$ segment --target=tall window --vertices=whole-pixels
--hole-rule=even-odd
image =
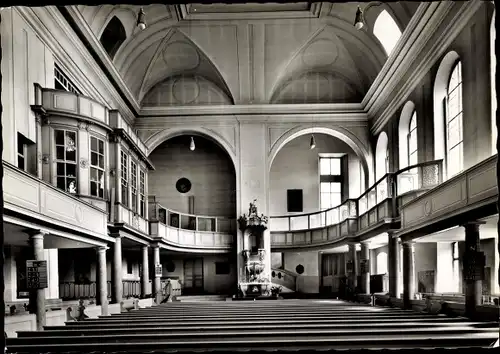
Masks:
[[[342,200],[342,162],[340,157],[320,157],[320,206],[321,210],[328,209],[340,205]]]
[[[140,177],[139,192],[140,196],[139,205],[139,212],[140,216],[144,217],[145,215],[145,174],[141,169],[140,173]]]
[[[452,244],[453,250],[452,248],[453,262],[453,267],[452,265],[453,273],[453,282],[455,290],[458,291],[459,287],[459,280],[460,276],[459,269],[460,265],[459,260],[459,251],[458,242],[453,242]]]
[[[131,161],[131,166],[130,164],[131,170],[131,182],[130,180],[131,186],[131,192],[132,196],[131,205],[133,211],[137,213],[137,165],[135,162]]]
[[[379,15],[374,23],[373,32],[383,46],[388,56],[390,55],[397,43],[402,34],[402,33],[392,16],[384,9]]]
[[[121,151],[121,203],[125,206],[129,207],[129,198],[128,177],[128,155]]]
[[[78,94],[82,94],[81,93],[76,87],[69,79],[60,68],[56,64],[54,68],[54,75],[55,85],[54,87],[59,90],[63,90],[71,92]]]
[[[72,131],[58,129],[54,131],[55,137],[56,159],[56,183],[58,188],[70,193],[77,193],[77,151],[76,132]]]
[[[409,166],[414,165],[418,163],[418,155],[417,150],[418,152],[417,135],[417,125],[416,112],[414,111],[410,120],[409,126],[408,141],[408,164]]]
[[[97,197],[104,198],[104,141],[94,137],[90,137],[90,153],[91,157],[90,166],[90,194]]]
[[[385,162],[385,172],[388,173],[389,173],[390,168],[389,159],[389,150],[386,146]]]
[[[22,135],[19,133],[17,133],[17,152],[18,168],[22,170],[26,170],[26,160],[27,144],[24,143],[24,139]]]
[[[458,60],[453,69],[448,84],[446,102],[446,112],[445,116],[446,122],[446,145],[447,157],[446,161],[447,165],[447,174],[449,178],[463,170],[463,120],[462,113],[463,109],[462,104],[462,87],[461,62]]]

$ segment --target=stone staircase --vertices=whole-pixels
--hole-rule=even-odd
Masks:
[[[58,353],[75,351],[96,352],[161,352],[212,351],[287,350],[367,349],[446,348],[469,347],[481,348],[491,346],[498,338],[499,322],[474,322],[464,318],[451,318],[441,315],[432,315],[392,308],[381,308],[332,300],[264,300],[252,302],[226,301],[173,302],[157,306],[79,322],[67,322],[65,326],[47,326],[43,332],[18,332],[18,338],[7,338],[7,353]]]

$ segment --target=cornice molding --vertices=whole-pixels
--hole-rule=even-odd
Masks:
[[[432,13],[432,17],[410,48],[406,53],[400,53],[409,58],[396,68],[385,86],[383,83],[379,88],[382,93],[377,99],[378,108],[373,105],[368,108],[368,117],[374,117],[378,111],[383,110],[372,123],[371,132],[374,136],[379,133],[418,85],[448,48],[479,8],[481,5],[481,0],[472,0],[465,3],[457,12],[453,19],[449,21],[447,25],[440,30],[437,28],[441,25],[444,18],[451,10],[457,4],[453,2],[440,2],[438,8]],[[398,87],[405,73],[409,71],[414,62],[418,63],[414,70],[411,70],[412,74],[400,87]],[[423,49],[429,42],[433,43],[431,47],[423,53]],[[434,34],[437,38],[430,40]],[[394,93],[397,87],[397,94]]]
[[[35,32],[43,43],[47,46],[62,65],[70,69],[71,73],[84,85],[84,89],[88,92],[90,96],[103,104],[108,108],[119,108],[122,113],[129,121],[133,121],[135,116],[130,110],[112,84],[107,80],[103,80],[106,76],[99,67],[86,48],[63,17],[54,6],[48,6],[44,7],[15,7],[15,9],[24,19]],[[73,61],[71,53],[74,50],[87,66],[86,68],[81,68]],[[84,73],[88,67],[91,74],[90,78]],[[102,96],[102,92],[108,93],[108,97]]]
[[[140,110],[140,106],[136,99],[131,92],[118,71],[117,70],[114,64],[101,45],[90,27],[77,8],[74,6],[65,6],[65,7],[85,37],[91,44],[92,48],[104,64],[106,68],[118,85],[120,89],[132,105],[135,110],[134,115]]]
[[[264,104],[242,105],[227,105],[193,106],[152,107],[145,107],[140,110],[140,116],[208,116],[217,115],[221,116],[230,115],[236,115],[240,116],[249,115],[309,115],[354,114],[363,114],[365,113],[361,104],[357,103],[342,103],[338,104]]]

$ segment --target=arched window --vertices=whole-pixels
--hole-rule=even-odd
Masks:
[[[417,131],[417,125],[416,112],[414,111],[411,117],[408,130],[409,132],[407,137],[408,153],[408,165],[410,166],[414,165],[418,163],[418,154]]]
[[[462,114],[463,110],[462,101],[462,74],[461,61],[457,61],[453,68],[448,82],[446,100],[445,120],[446,142],[446,154],[447,174],[449,178],[463,170],[463,133]]]
[[[111,58],[113,58],[120,46],[126,39],[126,32],[124,27],[121,21],[115,16],[109,21],[101,36],[100,41],[106,51]]]
[[[376,260],[376,274],[380,275],[381,274],[386,274],[387,272],[387,264],[388,262],[387,257],[387,253],[385,252],[381,252],[377,255]]]
[[[491,122],[492,126],[492,154],[496,154],[497,152],[496,144],[498,132],[496,125],[496,112],[497,108],[496,85],[495,79],[496,71],[496,64],[495,41],[496,37],[495,18],[495,10],[493,13],[490,29],[490,60],[491,82],[491,92],[492,120]]]
[[[379,15],[375,21],[373,29],[373,33],[382,44],[388,56],[390,55],[397,43],[402,34],[402,33],[398,26],[391,15],[384,9]]]
[[[376,180],[377,182],[381,178],[388,172],[389,168],[389,159],[388,142],[388,138],[386,132],[380,132],[379,136],[377,141],[375,154]]]

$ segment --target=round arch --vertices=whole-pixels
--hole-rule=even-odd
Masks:
[[[225,139],[214,131],[200,127],[178,127],[174,128],[164,129],[146,139],[145,144],[147,148],[147,155],[149,156],[159,145],[168,140],[175,137],[185,135],[200,136],[215,143],[227,153],[231,159],[235,171],[237,196],[236,209],[236,215],[240,215],[241,208],[240,205],[240,180],[239,161],[235,152],[236,148],[233,146]]]
[[[410,120],[412,116],[415,109],[415,105],[412,101],[408,101],[403,107],[400,117],[398,127],[399,154],[399,170],[409,166],[408,155],[408,144],[407,137],[409,133],[409,128]],[[418,122],[418,115],[417,120]]]
[[[443,159],[444,163],[444,169],[446,172],[446,158],[445,143],[446,139],[444,107],[443,100],[446,98],[448,82],[450,75],[455,64],[460,58],[459,54],[454,51],[450,51],[442,59],[437,71],[434,84],[433,96],[434,100],[434,118],[433,122],[434,126],[434,159]]]
[[[373,181],[373,172],[368,161],[371,161],[371,156],[368,150],[363,145],[361,141],[353,134],[344,129],[337,127],[335,129],[315,126],[314,128],[301,126],[290,130],[283,134],[273,145],[268,156],[268,173],[270,173],[273,162],[279,151],[289,142],[303,135],[316,134],[325,134],[339,139],[345,142],[356,154],[359,158],[365,175],[365,188],[366,190]]]
[[[387,157],[388,141],[388,137],[385,132],[381,132],[378,137],[376,146],[375,159],[375,172],[376,176],[375,177],[377,182],[381,178],[388,172],[387,167],[386,161]]]

